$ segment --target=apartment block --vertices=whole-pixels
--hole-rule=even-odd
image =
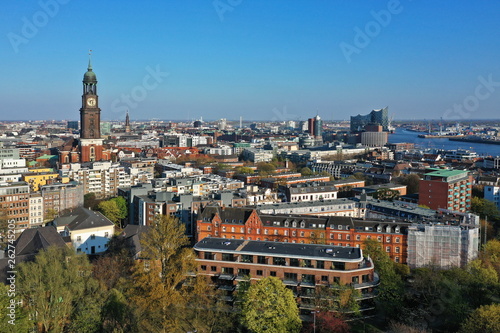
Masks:
[[[197,256],[197,274],[210,276],[220,290],[225,293],[225,300],[230,302],[234,301],[233,294],[240,282],[248,280],[252,283],[260,279],[271,276],[279,278],[296,296],[299,307],[304,314],[315,308],[315,299],[320,288],[325,286],[334,288],[338,288],[342,285],[348,285],[360,291],[361,295],[359,299],[361,311],[371,310],[374,306],[373,301],[379,281],[373,263],[369,258],[365,258],[361,249],[350,247],[339,247],[324,245],[279,243],[262,241],[223,239],[225,238],[204,238],[194,246]]]
[[[430,168],[425,170],[425,174],[420,181],[419,190],[419,204],[427,206],[434,210],[445,209],[452,211],[465,212],[470,210],[471,206],[472,181],[472,177],[467,171],[457,170],[451,170]]]

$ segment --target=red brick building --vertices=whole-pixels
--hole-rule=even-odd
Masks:
[[[305,215],[267,215],[259,213],[256,209],[228,207],[228,208],[210,205],[206,207],[198,216],[196,223],[196,238],[198,242],[206,237],[219,237],[229,239],[269,241],[306,244],[317,243],[326,244],[332,246],[340,246],[361,247],[365,239],[376,239],[381,242],[384,249],[395,262],[406,263],[407,251],[407,230],[410,223],[382,221],[368,221],[338,216],[320,217]]]
[[[252,283],[263,278],[271,276],[279,278],[294,294],[300,308],[304,314],[309,314],[311,309],[315,309],[315,299],[322,286],[338,288],[344,285],[348,285],[360,291],[362,297],[359,299],[361,311],[373,309],[373,298],[377,296],[375,290],[379,283],[379,279],[374,270],[374,266],[370,258],[364,258],[361,249],[350,247],[334,247],[326,245],[309,244],[307,245],[245,240],[236,240],[220,238],[205,238],[197,243],[194,248],[197,255],[198,274],[210,276],[219,289],[226,293],[225,299],[230,302],[234,301],[233,293],[241,281],[248,281]]]
[[[440,208],[453,211],[464,212],[470,211],[471,205],[472,181],[472,177],[467,171],[457,170],[451,170],[431,168],[425,170],[425,173],[419,184],[419,204],[427,206],[437,211]]]

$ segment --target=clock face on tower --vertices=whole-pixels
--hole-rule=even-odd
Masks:
[[[93,97],[89,97],[86,102],[88,106],[93,107],[96,105],[96,99]]]

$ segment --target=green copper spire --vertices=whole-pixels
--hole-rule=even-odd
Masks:
[[[88,67],[88,71],[92,71],[91,55],[92,51],[93,50],[89,50],[89,60]]]

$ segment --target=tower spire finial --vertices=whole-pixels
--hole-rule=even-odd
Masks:
[[[92,67],[91,58],[92,50],[89,50],[89,58],[88,71],[92,71]]]

